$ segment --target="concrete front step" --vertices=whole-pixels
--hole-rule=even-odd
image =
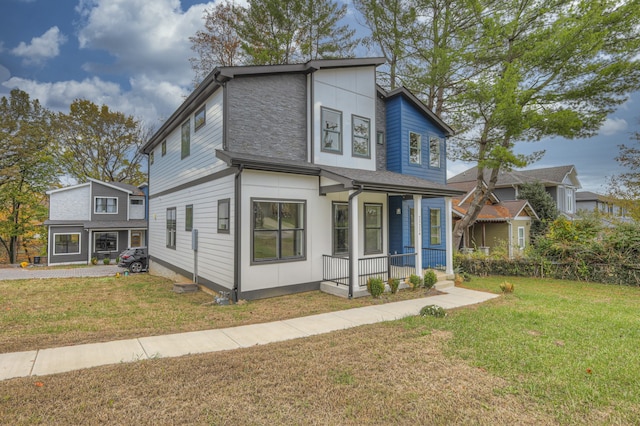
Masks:
[[[444,290],[455,287],[455,285],[454,281],[450,280],[440,280],[433,286],[438,290]]]

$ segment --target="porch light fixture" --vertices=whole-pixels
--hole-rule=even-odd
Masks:
[[[396,210],[396,214],[399,215],[401,215],[402,211],[401,212],[401,208],[397,208]]]

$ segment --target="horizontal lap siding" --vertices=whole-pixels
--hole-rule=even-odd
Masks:
[[[91,216],[90,209],[91,202],[90,189],[89,185],[85,185],[77,188],[55,192],[50,195],[50,207],[49,220],[90,220]]]
[[[190,116],[190,155],[181,160],[181,122],[166,139],[166,153],[163,157],[160,144],[154,148],[154,164],[150,166],[149,174],[150,196],[208,175],[226,168],[226,164],[215,157],[215,149],[222,149],[223,133],[223,100],[222,90],[218,90],[206,101],[206,124],[198,130],[194,130],[194,122],[193,115]]]

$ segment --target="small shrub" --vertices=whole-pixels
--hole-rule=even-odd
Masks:
[[[97,265],[98,261],[97,257],[92,257],[91,260],[91,264],[93,265]]]
[[[111,259],[107,257],[108,258],[103,259],[103,264],[105,265],[109,265],[111,261]]]
[[[120,259],[119,255],[118,257],[116,257],[115,263],[118,264],[119,264],[121,259]]]
[[[454,285],[456,286],[460,286],[465,281],[463,276],[460,274],[455,274],[454,281]]]
[[[385,287],[383,280],[379,278],[369,278],[367,282],[367,288],[368,292],[373,296],[371,297],[377,298],[384,293]]]
[[[429,269],[425,272],[424,277],[424,287],[428,290],[432,288],[437,282],[438,279],[436,274],[434,270]]]
[[[437,318],[441,318],[446,316],[446,311],[441,306],[435,305],[428,305],[423,307],[420,311],[420,315],[423,316],[433,316]]]
[[[514,289],[514,284],[513,284],[509,282],[505,281],[500,284],[500,288],[503,293],[513,293]]]
[[[413,274],[409,276],[408,283],[412,290],[415,290],[420,287],[422,283],[421,279],[418,275],[414,274]]]
[[[388,280],[388,284],[390,288],[392,294],[396,294],[398,290],[400,281],[398,278],[389,278]]]

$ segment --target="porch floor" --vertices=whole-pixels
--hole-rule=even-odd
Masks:
[[[319,289],[323,292],[334,295],[339,297],[348,298],[349,289],[348,286],[328,281],[322,281]],[[438,290],[444,291],[448,288],[454,287],[454,274],[447,274],[442,271],[436,270],[436,273],[438,280],[434,287]],[[353,296],[355,298],[370,296],[369,292],[367,291],[366,287],[356,286]],[[410,287],[404,281],[401,281],[400,284],[399,289],[405,289]],[[390,292],[389,284],[385,284],[385,292]]]

